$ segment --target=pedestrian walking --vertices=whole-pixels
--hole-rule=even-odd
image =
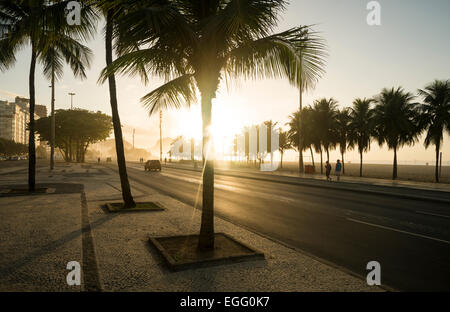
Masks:
[[[337,181],[340,181],[340,177],[342,168],[342,164],[338,158],[335,168],[335,173],[337,177]]]
[[[327,181],[331,182],[331,180],[332,180],[330,176],[331,170],[331,166],[329,162],[330,161],[326,161],[325,170],[326,168],[326,175]]]

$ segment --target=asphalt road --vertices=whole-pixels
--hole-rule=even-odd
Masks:
[[[364,277],[370,272],[366,269],[368,261],[378,261],[381,265],[381,284],[403,291],[450,291],[450,208],[448,204],[414,200],[374,194],[369,194],[325,188],[284,184],[222,175],[215,175],[215,210],[217,214],[233,222],[300,249]],[[192,171],[164,168],[162,172],[145,172],[141,164],[129,164],[129,177],[191,205],[201,205],[200,173]]]

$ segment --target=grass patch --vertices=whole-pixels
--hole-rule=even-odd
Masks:
[[[257,260],[263,260],[265,254],[240,242],[228,235],[221,233],[215,233],[215,245],[214,250],[202,251],[197,248],[198,244],[198,235],[177,236],[169,237],[151,237],[149,241],[160,253],[166,261],[170,269],[176,271],[219,265],[229,264],[239,262]]]
[[[136,203],[136,207],[132,208],[124,208],[124,203],[120,202],[121,203],[108,203],[105,205],[108,211],[113,213],[124,212],[134,212],[155,211],[161,211],[166,210],[158,204],[153,202],[146,202]]]

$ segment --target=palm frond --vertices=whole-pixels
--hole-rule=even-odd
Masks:
[[[157,45],[147,49],[139,49],[123,55],[116,59],[110,66],[103,69],[100,75],[99,83],[104,83],[110,75],[116,74],[139,75],[144,82],[148,83],[148,73],[156,75],[166,80],[170,80],[175,75],[184,74],[182,68],[179,63],[178,55],[174,52]]]
[[[307,33],[309,32],[309,26],[303,26],[256,40],[248,42],[230,51],[229,56],[229,60],[226,71],[229,76],[241,76],[252,79],[261,78],[288,78],[291,84],[297,86],[302,85],[303,90],[313,86],[319,78],[323,75],[324,71],[326,51],[326,47],[322,39]]]
[[[183,106],[189,107],[191,103],[196,101],[196,90],[193,75],[191,74],[186,74],[170,81],[159,87],[148,94],[141,98],[141,101],[148,110],[150,115],[162,109],[173,108],[179,108]]]

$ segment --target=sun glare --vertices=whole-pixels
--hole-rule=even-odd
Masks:
[[[232,143],[235,135],[241,132],[244,125],[239,117],[239,113],[233,111],[226,107],[226,104],[219,101],[214,101],[213,104],[212,131],[214,142],[215,150],[220,151],[228,145]],[[198,142],[201,142],[202,138],[202,119],[200,105],[190,107],[192,108],[182,113],[183,132],[183,136],[188,139],[193,138]]]

